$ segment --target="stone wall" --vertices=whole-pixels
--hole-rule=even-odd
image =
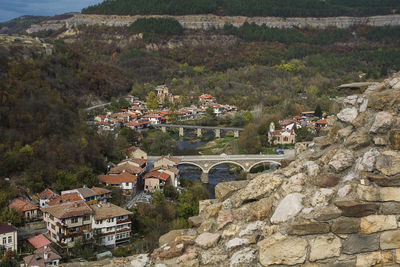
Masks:
[[[109,260],[108,264],[87,262],[85,266],[171,266],[301,266],[305,267],[356,266],[400,266],[400,73],[382,83],[373,84],[362,94],[338,98],[339,113],[329,118],[330,126],[325,135],[316,139],[287,167],[274,172],[261,174],[251,180],[221,183],[215,187],[217,199],[200,201],[199,205],[200,215],[189,218],[190,229],[173,230],[159,239],[160,246],[149,255],[138,255],[130,258]]]
[[[31,33],[48,30],[58,30],[64,27],[71,28],[80,25],[103,25],[120,27],[129,25],[137,19],[145,17],[172,17],[179,21],[185,29],[222,29],[225,23],[229,23],[239,27],[245,22],[253,22],[259,25],[264,24],[271,27],[287,28],[296,27],[307,27],[325,28],[330,26],[334,26],[340,28],[347,28],[357,24],[364,24],[374,26],[396,26],[400,25],[400,15],[392,15],[365,17],[337,17],[315,18],[291,18],[269,17],[220,16],[212,15],[196,15],[174,16],[159,15],[147,16],[130,16],[108,15],[91,15],[76,13],[70,18],[61,20],[48,20],[41,23],[32,25],[26,32]]]

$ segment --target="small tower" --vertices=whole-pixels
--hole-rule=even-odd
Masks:
[[[274,132],[275,130],[275,126],[274,122],[271,122],[269,128],[269,132]]]

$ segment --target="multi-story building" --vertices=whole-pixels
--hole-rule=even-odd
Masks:
[[[131,221],[129,217],[131,212],[122,208],[117,206],[110,203],[104,204],[95,204],[90,206],[94,212],[93,220],[92,222],[93,236],[95,240],[98,245],[115,247],[117,245],[122,243],[129,242],[131,229]]]
[[[8,223],[0,222],[0,248],[2,248],[6,250],[12,250],[17,251],[17,228]]]
[[[47,223],[48,235],[52,241],[67,245],[67,246],[72,247],[76,240],[80,239],[84,242],[92,237],[91,231],[93,211],[86,202],[82,200],[68,202],[42,208],[44,221]]]
[[[59,195],[51,190],[51,189],[48,188],[46,189],[40,193],[38,195],[39,200],[40,208],[47,206],[47,203],[53,200],[58,197],[59,197]]]
[[[82,188],[74,189],[61,192],[61,195],[76,193],[80,195],[82,199],[84,199],[89,205],[91,204],[95,204],[98,202],[106,202],[108,198],[111,198],[111,191],[108,190],[104,188],[97,187],[87,188],[89,187],[84,187]]]

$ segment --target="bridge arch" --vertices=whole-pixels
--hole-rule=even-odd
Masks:
[[[281,166],[281,163],[277,162],[278,161],[268,160],[262,160],[260,161],[255,163],[250,166],[247,170],[249,172],[250,172],[252,168],[259,164],[264,163],[271,163],[276,164],[280,166]]]
[[[247,171],[247,169],[241,164],[237,162],[233,161],[226,160],[222,160],[222,161],[216,163],[212,165],[208,168],[207,173],[214,167],[221,164],[227,163],[239,166],[243,169],[241,170]]]
[[[200,165],[193,162],[188,162],[182,161],[184,162],[179,162],[178,166],[179,165],[190,165],[195,166],[201,169],[204,174],[205,172],[204,168]]]

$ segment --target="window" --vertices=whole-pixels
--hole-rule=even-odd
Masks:
[[[86,214],[83,218],[84,221],[88,221],[90,218],[91,217],[87,215]]]
[[[72,218],[71,219],[71,223],[77,223],[78,222],[78,218],[76,217]]]
[[[128,187],[129,185],[128,181],[127,183],[126,181],[125,186]]]
[[[114,218],[111,218],[106,220],[108,221],[106,222],[110,223],[114,221]]]
[[[12,236],[9,236],[8,239],[8,243],[12,243]]]
[[[284,137],[284,141],[288,141],[288,137]]]
[[[107,232],[112,231],[113,228],[111,227],[107,227]]]
[[[5,236],[4,238],[3,236],[3,244],[6,244],[6,240],[7,241]]]

